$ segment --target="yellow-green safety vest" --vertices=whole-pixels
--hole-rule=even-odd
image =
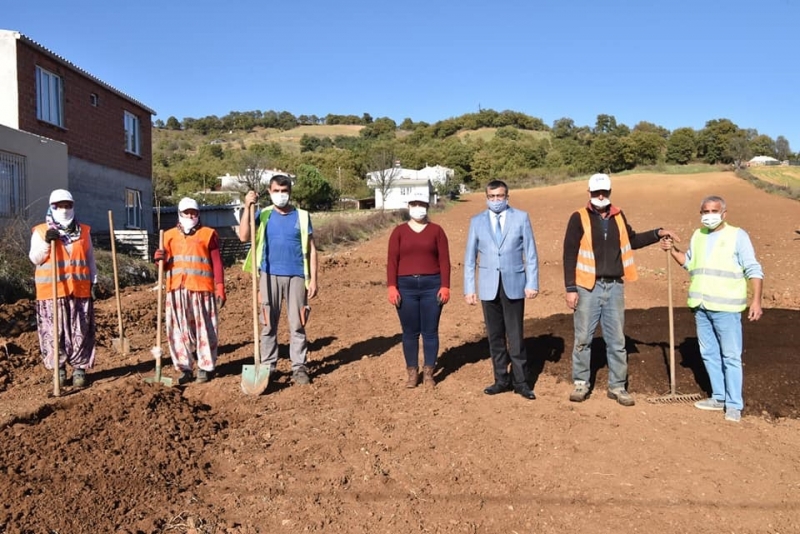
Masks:
[[[300,208],[294,207],[298,213],[301,235],[301,247],[303,258],[303,266],[306,288],[308,288],[310,281],[309,237],[310,215],[308,211]],[[256,230],[256,258],[263,258],[267,223],[274,207],[275,206],[269,206],[261,210],[259,217],[259,225]],[[259,262],[253,260],[253,252],[251,249],[246,256],[243,268],[245,272],[252,272],[253,269],[259,269]],[[245,211],[242,216],[247,216]]]
[[[687,303],[690,308],[702,307],[711,311],[740,312],[747,307],[747,283],[743,269],[737,262],[735,257],[738,228],[727,224],[723,228],[714,232],[716,240],[712,249],[708,251],[708,244],[711,234],[705,229],[696,229],[691,240],[691,257],[687,266],[691,279]]]

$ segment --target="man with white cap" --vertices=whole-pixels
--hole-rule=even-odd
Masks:
[[[73,367],[72,386],[85,388],[88,384],[86,370],[93,367],[95,358],[95,322],[93,306],[94,290],[97,274],[89,226],[78,222],[74,214],[74,200],[70,191],[58,189],[51,192],[45,222],[33,228],[29,258],[35,264],[36,311],[40,346],[45,367],[52,370],[55,360],[53,349],[54,321],[53,296],[53,277],[56,279],[56,304],[58,311],[60,336],[58,361],[60,386],[66,385],[66,363]],[[56,273],[52,273],[51,245],[55,241]]]
[[[215,369],[218,352],[218,314],[226,300],[223,265],[220,252],[219,238],[215,229],[200,224],[198,203],[192,198],[183,198],[178,205],[178,225],[164,233],[164,249],[157,250],[154,256],[155,261],[164,261],[167,295],[165,319],[167,337],[170,353],[175,369],[181,373],[178,379],[178,384],[186,384],[193,379],[192,370],[195,360],[198,368],[196,381],[200,383],[207,382]]]
[[[600,324],[605,343],[608,366],[608,397],[625,406],[632,406],[636,403],[627,390],[627,356],[624,331],[624,283],[636,281],[637,273],[632,251],[653,244],[666,237],[678,240],[672,231],[659,228],[638,234],[632,229],[621,209],[611,204],[611,181],[609,175],[600,173],[591,176],[588,183],[589,201],[586,206],[573,213],[569,220],[563,246],[563,259],[567,306],[574,311],[574,345],[572,355],[572,373],[574,388],[569,401],[582,402],[589,396],[591,388],[590,380],[591,346],[595,330]]]

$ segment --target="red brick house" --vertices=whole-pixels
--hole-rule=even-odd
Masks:
[[[46,210],[49,191],[61,187],[70,189],[76,201],[76,217],[101,233],[108,231],[108,210],[113,210],[115,229],[152,230],[152,170],[151,117],[156,113],[140,102],[102,81],[26,36],[16,31],[0,30],[0,220],[19,217],[40,222]]]

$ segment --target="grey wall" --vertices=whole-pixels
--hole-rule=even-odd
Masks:
[[[91,226],[94,232],[109,232],[108,211],[112,210],[115,230],[126,230],[126,213],[125,209],[126,189],[135,189],[141,191],[142,210],[141,229],[153,233],[152,208],[152,180],[93,163],[74,157],[69,157],[69,189],[75,199],[76,219]]]
[[[67,146],[63,143],[4,126],[0,125],[0,150],[23,156],[25,157],[26,175],[26,192],[27,212],[24,216],[33,224],[43,221],[47,209],[50,192],[55,189],[68,188],[68,163]],[[0,225],[4,225],[4,219],[0,218]]]

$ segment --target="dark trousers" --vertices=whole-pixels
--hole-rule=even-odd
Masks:
[[[509,299],[504,292],[501,279],[497,296],[492,301],[481,301],[484,315],[486,329],[493,366],[495,383],[505,386],[511,385],[518,387],[528,383],[528,372],[527,357],[524,342],[523,324],[525,299]],[[512,367],[509,374],[509,363]]]
[[[440,317],[442,309],[437,300],[437,295],[441,285],[441,275],[425,275],[403,276],[398,277],[398,290],[401,296],[401,303],[398,309],[398,314],[402,329],[402,345],[407,367],[418,367],[419,349],[419,338],[422,336],[424,361],[425,366],[435,366],[439,349],[439,339],[438,330]]]

